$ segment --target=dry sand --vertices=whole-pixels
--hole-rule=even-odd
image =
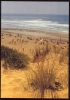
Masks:
[[[3,64],[2,66],[2,60],[1,63],[1,98],[37,98],[35,97],[39,98],[40,96],[38,89],[37,91],[33,91],[33,89],[29,86],[27,80],[27,76],[26,78],[27,74],[25,74],[30,72],[27,70],[12,70],[8,69],[8,71],[4,72],[6,71],[2,68]],[[44,45],[40,45],[39,42],[35,43],[36,42],[36,38],[37,38],[41,39],[39,38],[43,36],[41,35],[45,36],[42,38],[44,38],[48,39],[48,41],[50,41],[47,35],[49,35],[49,34],[51,35],[52,33],[48,33],[46,34],[44,31],[44,35],[43,32],[39,31],[23,30],[6,29],[2,29],[1,34],[2,32],[3,36],[1,36],[1,45],[4,45],[17,50],[19,52],[21,52],[27,54],[30,58],[34,57],[32,56],[33,54],[36,46],[37,47],[45,47],[45,43]],[[62,71],[64,71],[62,72],[68,71],[68,65],[63,63],[62,65],[59,64],[57,59],[59,59],[59,55],[57,55],[51,54],[53,55],[56,62],[56,66],[59,67],[60,67],[60,71],[59,76]],[[58,91],[57,90],[57,94],[59,94],[59,97],[62,98],[68,98],[68,89],[64,89],[66,90]],[[65,38],[67,38],[68,41],[68,35],[64,34],[66,35],[62,34],[56,34],[56,36],[54,32],[53,35],[54,36]],[[67,50],[68,49],[68,45],[66,41],[64,44],[60,44],[60,48],[65,46],[67,47],[63,50]],[[36,68],[37,64],[32,63],[31,62],[29,66],[34,69]],[[48,90],[48,95],[46,95],[47,90],[46,92],[45,90],[45,94],[44,97],[47,98],[51,98],[50,92]],[[30,35],[32,36],[33,33],[33,38],[34,39],[30,40],[26,38]],[[23,34],[22,37],[22,38],[17,36],[17,33],[19,33]],[[11,43],[11,41],[14,39],[16,42],[18,38],[19,40],[19,41],[15,43]],[[50,58],[49,62],[51,65],[52,60],[50,56],[51,55],[46,56]],[[24,40],[23,44],[20,40],[20,38],[21,40],[25,39]],[[12,36],[9,36],[9,34],[10,32]],[[58,39],[60,39],[59,37]],[[24,51],[23,49],[24,47]]]

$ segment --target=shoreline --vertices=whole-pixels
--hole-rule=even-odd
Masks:
[[[53,39],[59,39],[61,36],[62,40],[67,40],[68,42],[69,38],[68,40],[69,37],[67,33],[57,32],[43,31],[39,30],[25,29],[21,29],[7,28],[1,28],[1,33],[4,32],[9,32],[15,34],[21,34],[30,36],[35,37],[39,37]],[[31,34],[31,32],[32,32],[32,33]]]

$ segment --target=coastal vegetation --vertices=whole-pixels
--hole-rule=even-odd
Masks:
[[[26,55],[22,53],[17,52],[17,50],[14,50],[6,46],[2,45],[1,48],[1,60],[5,61],[4,62],[3,66],[6,70],[7,68],[14,69],[23,69],[25,66],[26,68],[29,63],[29,57]]]
[[[37,90],[39,90],[38,94],[40,94],[40,98],[44,98],[45,90],[50,92],[51,94],[51,98],[59,98],[59,94],[58,96],[57,91],[61,91],[67,88],[68,86],[68,81],[67,83],[68,77],[67,70],[64,74],[62,71],[64,70],[61,68],[56,66],[56,62],[54,61],[51,53],[49,47],[48,49],[48,45],[46,45],[46,48],[41,52],[40,48],[36,48],[35,50],[35,54],[32,56],[34,56],[33,63],[37,63],[37,69],[35,70],[34,71],[31,67],[30,70],[30,76],[31,74],[30,78],[28,75],[27,79],[30,86],[33,87],[34,91]],[[60,60],[64,58],[65,60],[65,57],[69,57],[68,56],[67,52],[63,52],[65,53],[61,53],[61,55],[59,59],[59,65],[61,61]],[[48,54],[50,54],[52,59],[52,64],[49,64],[49,61],[50,59],[47,60],[47,63],[46,60],[46,58]],[[61,73],[58,77],[58,75],[60,72],[61,69]],[[44,65],[45,62],[48,64],[46,65]],[[64,63],[64,60],[63,61]]]

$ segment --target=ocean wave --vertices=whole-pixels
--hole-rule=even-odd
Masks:
[[[60,26],[64,26],[68,27],[70,25],[66,24],[59,24],[58,22],[48,21],[44,21],[40,19],[36,20],[3,20],[0,22],[5,23],[13,23],[14,25],[14,23],[18,24],[22,24],[23,25],[24,24],[35,25],[39,26],[37,25],[43,25],[41,26],[45,25],[45,26],[49,25]]]
[[[56,21],[52,21],[48,20],[45,21],[41,19],[33,19],[29,20],[28,18],[28,20],[24,20],[20,19],[21,20],[16,19],[14,20],[10,20],[2,19],[1,22],[1,24],[4,24],[10,26],[8,25],[13,26],[19,27],[23,27],[27,28],[26,27],[33,28],[37,29],[35,28],[41,29],[52,30],[56,30],[65,31],[63,32],[68,31],[69,25],[67,24],[63,24],[61,23],[60,25],[60,23]]]

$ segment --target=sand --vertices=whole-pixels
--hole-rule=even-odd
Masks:
[[[39,48],[45,47],[45,42],[44,45],[40,45],[39,40],[38,43],[36,39],[41,39],[39,38],[47,39],[49,42],[51,38],[54,38],[53,42],[54,41],[55,41],[61,38],[62,39],[64,38],[65,41],[68,41],[68,34],[64,34],[66,35],[59,33],[57,34],[49,32],[38,31],[32,30],[28,30],[12,29],[2,29],[1,32],[4,35],[2,36],[1,37],[1,45],[7,46],[11,48],[15,49],[19,52],[21,52],[28,55],[32,60],[33,56],[33,55],[35,51],[36,46],[37,47],[41,47]],[[2,61],[1,60],[1,98],[37,98],[35,97],[40,98],[40,95],[38,90],[34,91],[33,88],[28,85],[27,76],[26,72],[27,73],[29,73],[29,70],[14,70],[8,69],[8,71],[5,71],[2,66]],[[57,62],[55,63],[60,69],[60,71],[59,76],[62,71],[64,72],[67,71],[68,73],[68,64],[62,63],[62,64],[61,66],[58,62],[58,60],[60,56],[58,53],[58,55],[54,55],[52,52],[52,56],[55,58],[53,59]],[[57,94],[59,94],[59,97],[62,98],[68,98],[68,89],[64,89],[66,90],[58,91],[57,90]],[[60,48],[65,46],[67,47],[63,49],[60,51],[67,50],[68,48],[68,44],[69,43],[65,42],[64,43],[59,45],[59,50],[62,49]],[[31,62],[29,65],[29,67],[33,68],[35,70],[37,66],[36,62],[35,64]],[[49,92],[48,90],[48,95],[46,95],[47,91],[45,91],[44,99],[45,98],[51,98],[50,90]],[[51,65],[52,61],[51,56],[49,55],[46,57],[50,58],[49,62]],[[32,40],[30,40],[26,37],[31,36],[32,38]],[[21,33],[22,35],[22,37],[18,36],[17,35]],[[13,38],[15,42],[16,41],[16,43],[12,43],[12,42]],[[24,42],[22,44],[21,40],[23,40],[24,38]],[[13,36],[9,36],[9,32],[11,35]],[[56,45],[56,41],[54,44]],[[17,39],[18,39],[20,40],[17,41]],[[23,49],[24,47],[24,51]]]
[[[10,29],[6,28],[2,28],[2,32],[8,32],[12,33],[10,32],[23,34],[36,37],[43,37],[54,38],[58,38],[62,37],[62,39],[65,38],[63,39],[69,38],[69,34],[67,33],[53,32],[43,31],[37,30],[33,30],[29,29],[31,30],[27,29],[12,29],[8,28]]]

